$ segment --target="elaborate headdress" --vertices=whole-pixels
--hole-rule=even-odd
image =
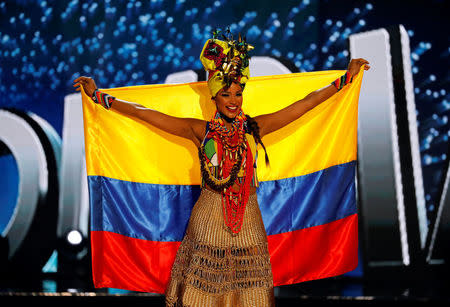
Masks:
[[[226,35],[222,34],[220,30],[215,30],[213,33],[213,38],[206,41],[200,56],[200,59],[206,71],[209,71],[208,84],[212,97],[215,97],[218,91],[225,86],[230,86],[232,82],[238,82],[243,89],[250,76],[249,69],[249,58],[248,51],[252,50],[254,47],[246,43],[245,37],[243,37],[239,34],[238,40],[234,40],[228,28],[226,31]],[[222,40],[217,39],[221,35]]]

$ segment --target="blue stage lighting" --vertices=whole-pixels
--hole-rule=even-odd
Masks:
[[[304,23],[304,27],[308,27],[316,20],[314,16],[310,15]]]
[[[98,6],[99,5],[95,2],[89,7],[88,11],[91,16],[94,14]]]
[[[424,164],[427,165],[431,164],[432,162],[432,157],[429,155],[424,155],[423,160]]]
[[[317,45],[315,43],[311,43],[305,53],[305,56],[309,56],[315,53],[317,48]]]
[[[255,11],[251,12],[247,12],[245,13],[243,18],[242,21],[247,24],[248,23],[249,23],[255,19],[257,15],[257,12]]]
[[[325,29],[331,27],[333,22],[332,21],[331,19],[327,19],[324,24],[323,27]]]
[[[351,29],[347,27],[347,29],[346,27],[342,33],[341,38],[341,39],[345,39],[343,40],[347,39],[352,32],[352,30]]]
[[[342,21],[339,20],[337,21],[336,22],[330,30],[330,32],[338,33],[337,32],[338,28],[341,28],[343,25]]]
[[[272,50],[271,52],[273,56],[277,57],[281,57],[281,53],[280,51],[276,49],[272,49]]]
[[[267,42],[268,41],[271,39],[272,39],[273,35],[273,32],[269,30],[265,30],[263,34],[263,41]]]
[[[366,21],[364,19],[360,19],[353,28],[348,32],[351,32],[347,34],[346,32],[347,28],[344,30],[343,36],[346,38],[347,38],[350,33],[356,33],[359,32],[360,29],[366,25]]]
[[[290,11],[288,15],[288,20],[294,18],[300,11],[301,10],[297,7],[293,7]]]
[[[340,52],[339,52],[337,56],[337,60],[345,59],[347,58],[349,54],[348,50],[344,50]]]
[[[211,7],[208,7],[204,10],[203,19],[207,19],[207,18],[212,12],[213,11]]]
[[[108,19],[112,19],[114,16],[116,12],[116,8],[114,7],[106,7],[105,10],[105,17]]]

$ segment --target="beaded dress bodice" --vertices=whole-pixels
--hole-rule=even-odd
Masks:
[[[219,178],[219,165],[221,157],[219,158],[218,145],[210,133],[210,122],[207,122],[206,128],[206,132],[203,140],[200,146],[204,146],[207,160],[208,166],[212,174],[217,178]],[[253,159],[253,176],[251,181],[250,186],[254,187],[258,187],[259,183],[257,175],[257,147],[254,138],[251,134],[246,131],[245,136],[248,141],[249,146],[252,153]],[[243,179],[244,173],[242,166],[238,174],[237,179],[241,184]],[[205,182],[202,177],[202,182],[201,186],[205,188]]]

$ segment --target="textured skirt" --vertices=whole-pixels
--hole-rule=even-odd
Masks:
[[[243,222],[240,232],[235,236],[227,228],[224,222],[221,194],[203,188],[199,198],[193,208],[186,232],[178,251],[172,268],[170,280],[165,294],[166,306],[183,306],[221,307],[274,306],[273,280],[267,242],[267,238],[258,203],[256,194],[251,194],[245,210]]]

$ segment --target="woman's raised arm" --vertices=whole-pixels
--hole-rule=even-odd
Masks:
[[[286,107],[276,112],[262,115],[254,117],[254,118],[258,124],[261,137],[283,127],[302,116],[304,114],[329,98],[338,91],[334,85],[330,84],[309,94],[302,99],[297,101]],[[362,65],[367,65],[363,68],[366,70],[370,69],[369,62],[364,59],[352,59],[348,67],[348,71],[352,77],[358,73]]]
[[[206,122],[203,120],[191,118],[182,118],[171,116],[155,110],[147,108],[140,104],[114,98],[109,109],[120,113],[128,117],[142,120],[168,133],[192,140],[197,147],[199,147],[206,128]],[[74,80],[74,87],[76,87],[76,91],[80,91],[80,86],[82,86],[86,94],[91,97],[97,87],[94,80],[92,78],[83,76]]]

